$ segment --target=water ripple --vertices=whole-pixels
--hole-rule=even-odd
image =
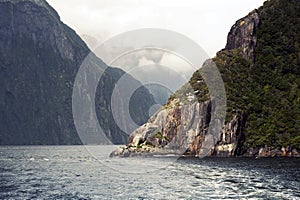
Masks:
[[[0,170],[1,174],[0,185],[0,199],[118,199],[242,199],[300,199],[300,182],[300,159],[292,158],[255,159],[237,158],[228,159],[214,158],[199,159],[195,158],[183,158],[166,166],[163,158],[156,159],[152,158],[142,160],[142,162],[149,162],[149,166],[160,165],[164,167],[145,173],[131,173],[121,172],[108,167],[112,163],[117,163],[116,160],[105,160],[100,162],[86,151],[83,146],[63,146],[23,147],[0,147]],[[141,164],[141,159],[134,158],[120,161],[120,167],[126,171],[126,167],[134,165],[138,168]],[[98,152],[102,152],[100,146]]]

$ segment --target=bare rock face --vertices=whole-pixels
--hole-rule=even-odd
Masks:
[[[162,109],[149,119],[149,121],[137,129],[130,135],[128,146],[120,148],[111,153],[111,156],[119,156],[124,157],[142,155],[144,156],[156,154],[176,154],[188,156],[199,156],[203,147],[207,146],[208,130],[211,118],[211,101],[190,103],[185,105],[177,99],[171,101]],[[217,139],[214,144],[214,148],[208,152],[207,156],[230,157],[235,156],[239,150],[243,137],[243,132],[247,117],[244,113],[244,115],[235,115],[232,120],[226,124],[224,126]]]
[[[223,127],[220,139],[215,147],[213,151],[213,155],[215,156],[222,157],[232,157],[238,155],[240,155],[241,151],[241,149],[240,148],[245,138],[244,133],[243,135],[246,124],[247,118],[247,116],[245,113],[241,115],[236,115]]]
[[[171,153],[176,154],[183,154],[187,151],[189,155],[196,155],[199,150],[199,145],[204,138],[207,130],[206,129],[211,119],[206,117],[210,114],[211,105],[210,101],[200,103],[196,102],[186,105],[181,104],[178,99],[174,99],[168,104],[149,119],[149,121],[137,129],[130,135],[127,147],[122,150],[118,149],[111,154],[111,156],[131,156],[139,154],[141,152],[151,154],[167,154]],[[126,153],[130,151],[130,154]]]
[[[247,16],[237,21],[232,27],[228,35],[225,50],[231,50],[240,48],[243,50],[244,56],[244,57],[249,59],[254,60],[254,46],[255,48],[257,42],[257,38],[255,36],[255,30],[259,24],[260,20],[259,21],[259,16],[257,10],[255,10],[251,12]]]

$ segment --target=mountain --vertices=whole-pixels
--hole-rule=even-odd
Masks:
[[[270,0],[265,2],[263,6],[251,12],[245,17],[237,21],[232,27],[228,35],[226,47],[218,53],[215,58],[206,62],[203,67],[194,73],[189,82],[170,98],[167,104],[146,123],[133,132],[130,136],[128,145],[112,152],[111,156],[129,156],[138,154],[183,153],[187,155],[210,156],[221,156],[225,157],[238,156],[300,156],[300,44],[300,0]],[[222,128],[210,130],[213,117],[218,116],[216,103],[217,95],[212,95],[203,75],[212,68],[215,63],[223,79],[227,98],[226,116],[225,121],[219,120],[219,124],[223,123]],[[212,147],[209,151],[206,147]]]
[[[126,143],[128,135],[121,130],[114,120],[110,104],[112,93],[118,80],[125,72],[119,69],[107,66],[103,61],[95,56],[77,34],[69,27],[61,22],[58,13],[44,0],[0,0],[0,144],[79,144],[83,142],[77,133],[72,113],[72,91],[77,89],[74,85],[76,75],[85,58],[89,56],[93,63],[94,70],[103,72],[96,91],[95,102],[97,117],[106,137],[114,143],[119,144]],[[140,98],[132,97],[135,112],[134,121],[141,124],[147,120],[149,108],[155,103],[152,95],[144,87],[140,87],[137,92]],[[140,84],[133,78],[128,76],[128,84]],[[85,116],[91,113],[84,107],[80,115]],[[83,92],[86,96],[81,98],[88,98],[93,103],[90,93]],[[87,82],[96,77],[85,77],[83,81]],[[94,145],[104,141],[93,140]],[[86,120],[87,127],[90,118]]]

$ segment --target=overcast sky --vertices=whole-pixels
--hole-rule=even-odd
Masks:
[[[59,14],[63,22],[67,24],[72,28],[80,35],[87,35],[96,38],[98,42],[104,41],[115,35],[119,34],[126,31],[142,28],[157,28],[168,29],[183,34],[198,43],[207,53],[211,58],[218,51],[225,47],[227,35],[231,27],[238,19],[243,17],[256,8],[262,5],[265,0],[47,0],[49,4],[55,8]]]

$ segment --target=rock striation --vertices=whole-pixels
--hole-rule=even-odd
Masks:
[[[226,46],[224,50],[230,50],[237,49],[241,48],[243,52],[244,57],[250,59],[254,62],[254,47],[255,49],[257,43],[257,39],[255,33],[256,29],[258,26],[260,22],[258,11],[257,9],[256,9],[251,12],[245,17],[237,21],[232,27],[229,33],[227,38],[227,42]]]
[[[127,147],[123,147],[113,152],[110,156],[133,156],[142,154],[146,155],[161,154],[184,154],[188,148],[188,154],[198,154],[199,147],[194,140],[198,140],[198,143],[204,139],[210,119],[208,116],[210,112],[211,106],[210,101],[202,103],[195,102],[185,105],[180,103],[179,99],[175,98],[148,120],[148,122],[141,126],[132,133],[129,138]]]

